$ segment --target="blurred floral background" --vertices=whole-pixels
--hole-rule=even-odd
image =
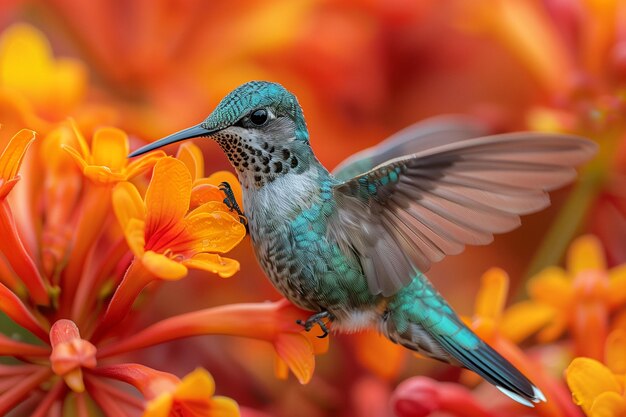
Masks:
[[[626,4],[618,0],[280,0],[265,1],[137,0],[8,0],[0,6],[0,226],[0,310],[4,311],[0,341],[0,409],[2,415],[64,416],[115,415],[194,416],[214,415],[275,416],[625,416],[626,334],[626,72]],[[511,401],[468,372],[414,356],[374,334],[331,335],[329,347],[300,332],[294,320],[307,314],[283,302],[259,268],[236,217],[222,204],[218,184],[229,177],[229,164],[215,144],[203,140],[167,151],[127,164],[127,151],[202,120],[227,92],[249,80],[277,81],[296,94],[302,105],[316,155],[328,168],[417,120],[444,114],[470,115],[494,133],[527,130],[575,133],[598,142],[599,152],[570,187],[551,193],[552,207],[524,218],[522,226],[486,247],[471,247],[435,266],[428,274],[440,291],[481,336],[530,377],[547,396],[548,402],[530,410]],[[160,233],[175,235],[176,227],[193,229],[193,237],[218,236],[210,249],[179,243],[177,257],[159,247]],[[167,210],[152,214],[162,198],[172,193],[183,196]],[[192,227],[201,216],[213,218],[210,228]],[[173,172],[181,173],[181,183],[168,184]]]

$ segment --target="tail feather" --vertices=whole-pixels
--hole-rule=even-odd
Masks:
[[[545,397],[541,391],[535,386],[519,371],[509,362],[488,345],[481,340],[476,348],[469,350],[461,348],[451,340],[444,338],[440,341],[442,347],[465,367],[475,372],[481,376],[487,381],[494,385],[505,394],[514,400],[529,407],[534,407],[534,403],[545,401]]]
[[[387,337],[394,342],[438,360],[462,366],[475,372],[511,398],[520,403],[530,407],[535,403],[546,401],[545,396],[535,385],[508,361],[471,331],[458,317],[450,307],[423,276],[417,278],[408,286],[389,299],[386,313],[383,317],[382,330]]]

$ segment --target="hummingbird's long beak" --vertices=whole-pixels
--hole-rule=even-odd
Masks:
[[[204,136],[208,136],[217,131],[218,130],[209,130],[197,125],[192,127],[182,130],[138,149],[129,154],[128,157],[134,157],[164,146],[187,139]]]

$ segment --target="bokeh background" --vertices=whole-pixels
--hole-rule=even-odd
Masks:
[[[434,266],[428,275],[459,313],[470,314],[482,273],[494,265],[504,268],[511,277],[511,299],[524,297],[524,280],[544,266],[560,263],[571,238],[583,232],[594,232],[602,240],[610,266],[626,261],[626,199],[624,126],[626,66],[626,8],[618,1],[568,0],[275,0],[269,1],[127,0],[5,0],[0,7],[0,101],[1,142],[23,126],[45,133],[54,123],[72,116],[88,131],[109,124],[130,133],[133,148],[201,121],[228,91],[249,80],[277,81],[296,94],[304,111],[315,153],[329,169],[356,151],[374,145],[398,130],[421,119],[448,113],[473,116],[494,132],[525,130],[559,131],[586,135],[600,144],[601,152],[575,185],[552,193],[553,207],[523,219],[522,226],[486,247],[473,247]],[[391,346],[373,346],[375,339],[351,335],[332,336],[330,353],[317,358],[316,373],[310,385],[300,386],[295,379],[279,380],[273,376],[271,348],[259,342],[214,336],[169,343],[143,352],[144,363],[182,375],[202,365],[216,377],[218,392],[236,399],[250,416],[391,416],[387,398],[401,380],[424,373],[441,380],[456,380],[461,371],[397,351]],[[199,273],[182,282],[165,284],[142,318],[148,323],[191,309],[240,302],[274,300],[279,298],[257,265],[247,239],[229,256],[241,260],[241,271],[229,280],[209,280]],[[207,173],[231,168],[217,146],[209,141],[196,140],[204,151]],[[33,48],[29,36],[48,40],[50,50]]]

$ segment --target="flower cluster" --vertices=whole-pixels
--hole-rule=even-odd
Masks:
[[[242,240],[246,231],[238,216],[223,203],[224,196],[211,178],[202,178],[203,156],[193,144],[182,146],[176,159],[158,151],[130,162],[126,158],[129,148],[127,134],[115,128],[98,128],[89,144],[72,121],[59,126],[39,140],[33,131],[21,130],[10,140],[0,155],[0,227],[2,231],[0,267],[0,310],[19,327],[19,339],[1,336],[0,352],[19,361],[0,367],[0,414],[5,414],[29,397],[32,401],[20,406],[39,417],[63,403],[72,392],[82,416],[92,400],[107,415],[132,415],[144,409],[144,416],[239,416],[238,406],[231,399],[213,396],[214,384],[210,375],[200,368],[183,379],[140,364],[115,361],[121,354],[192,335],[225,334],[256,338],[274,343],[282,375],[290,368],[303,384],[311,378],[315,354],[326,348],[305,335],[295,321],[307,315],[288,303],[236,304],[197,311],[165,319],[139,331],[132,325],[159,282],[184,279],[190,267],[229,278],[239,270],[238,261],[222,256]],[[27,168],[20,178],[20,165],[37,151],[41,162],[29,168],[43,171],[44,184],[33,181]],[[118,380],[137,388],[143,398],[131,395],[110,381]],[[146,185],[145,173],[152,169],[152,175]],[[27,207],[18,217],[16,207]],[[18,194],[19,187],[32,187]]]

